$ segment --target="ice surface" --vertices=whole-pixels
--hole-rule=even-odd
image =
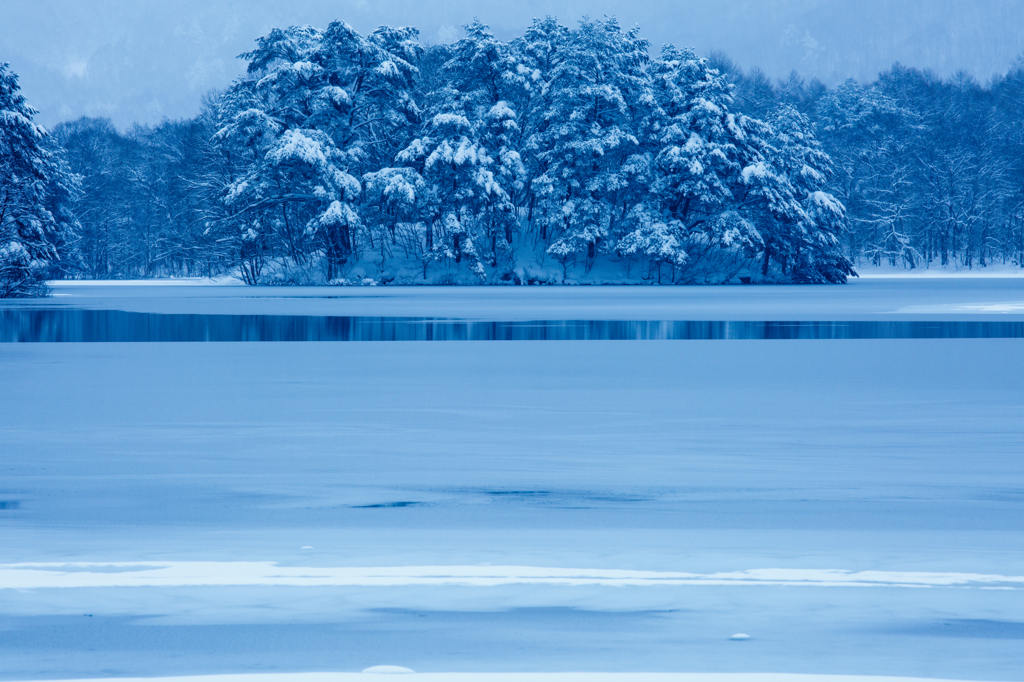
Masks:
[[[224,284],[202,286],[201,280],[171,280],[172,286],[156,286],[152,281],[123,283],[97,282],[55,282],[53,298],[18,302],[0,302],[5,307],[37,307],[54,306],[164,313],[322,315],[384,317],[446,317],[499,320],[850,320],[979,319],[978,315],[994,315],[990,319],[1024,319],[1024,277],[872,277],[852,280],[848,285],[710,286],[364,287],[252,287]]]
[[[638,342],[0,344],[0,680],[255,672],[358,671],[383,663],[425,671],[784,672],[1023,680],[1024,438],[1024,342],[1014,339]],[[930,319],[926,314],[896,312],[909,306],[999,304],[1023,300],[1020,282],[1005,280],[863,281],[847,287],[768,287],[587,289],[262,290],[228,287],[65,287],[68,297],[19,304],[176,311],[363,311],[522,319],[686,319],[857,318],[862,311],[891,319]],[[1018,313],[976,309],[969,319],[1018,319]]]

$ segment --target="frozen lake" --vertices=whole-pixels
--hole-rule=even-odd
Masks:
[[[87,334],[100,314],[115,331],[131,318],[151,330],[154,315],[245,330],[243,319],[304,318],[307,330],[330,318],[404,320],[416,328],[534,330],[501,343],[159,342],[153,335],[103,343],[0,343],[0,679],[357,670],[381,663],[425,671],[569,671],[782,672],[1024,680],[1024,342],[1015,331],[1024,320],[1024,279],[870,280],[839,287],[290,289],[173,285],[65,284],[52,299],[0,304],[3,340],[33,329]],[[747,341],[729,333],[685,338],[729,338],[729,342],[663,343],[677,323],[699,323],[686,329],[761,330]],[[882,334],[885,329],[1004,330],[993,334]],[[811,339],[762,333],[781,321],[779,329],[820,330]]]
[[[205,286],[190,280],[131,282],[57,282],[52,298],[20,303],[0,302],[0,307],[109,310],[152,313],[426,318],[451,318],[490,321],[559,320],[779,320],[791,321],[1024,319],[1024,277],[987,278],[957,277],[919,279],[874,277],[854,280],[843,286],[778,285],[774,286],[709,286],[447,287],[277,287]]]

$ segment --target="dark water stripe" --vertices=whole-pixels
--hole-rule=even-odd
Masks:
[[[739,339],[787,340],[808,339],[928,339],[951,338],[1024,338],[1024,321],[608,321],[604,320],[482,321],[431,318],[162,314],[101,310],[54,309],[40,310],[0,310],[0,342],[169,342],[320,341],[441,341],[474,340],[716,340]]]

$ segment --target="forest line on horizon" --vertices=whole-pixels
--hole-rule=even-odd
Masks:
[[[453,44],[422,47],[414,29],[383,27],[364,37],[344,23],[273,30],[247,55],[248,74],[221,93],[210,93],[196,118],[118,131],[108,120],[86,118],[58,124],[48,136],[20,125],[11,111],[30,122],[33,113],[18,92],[16,75],[5,71],[0,99],[7,187],[0,261],[26,283],[61,277],[115,278],[235,274],[248,283],[452,283],[657,281],[662,283],[843,282],[858,264],[971,268],[1024,261],[1024,62],[985,86],[963,73],[947,79],[896,64],[871,84],[805,82],[797,73],[775,83],[756,68],[745,73],[719,52],[705,58],[668,46],[655,58],[637,29],[622,30],[612,18],[568,28],[551,19],[535,21],[520,38],[502,43],[477,21]]]

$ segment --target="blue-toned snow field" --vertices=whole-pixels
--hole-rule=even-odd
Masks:
[[[877,329],[936,324],[1015,326],[1024,322],[1024,279],[1020,278],[869,279],[842,286],[624,287],[267,288],[176,284],[55,283],[53,298],[0,303],[0,338],[0,354],[0,680],[258,673],[357,672],[376,665],[404,666],[420,672],[798,673],[1024,681],[1024,338],[833,336],[815,338],[710,336],[705,340],[556,335],[497,341],[249,342],[47,342],[14,334],[38,310],[59,317],[69,334],[102,311],[157,316],[383,319],[505,325],[604,323],[871,323]]]

